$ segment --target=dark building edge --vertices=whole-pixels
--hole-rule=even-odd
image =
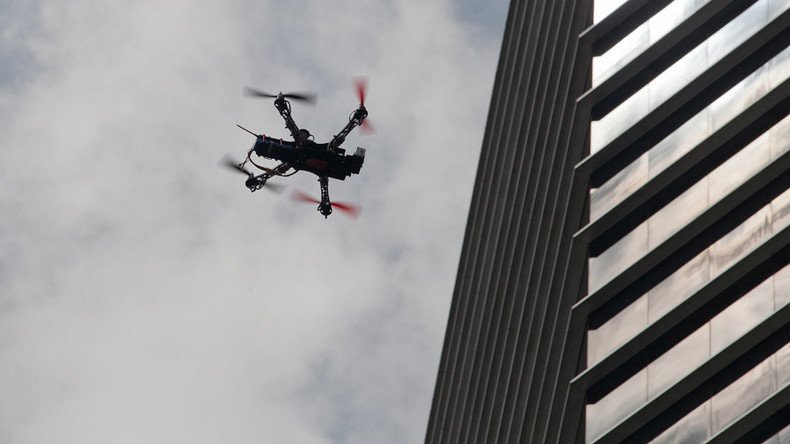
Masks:
[[[560,431],[549,427],[549,419],[562,420],[561,400],[579,364],[581,349],[570,353],[576,357],[568,361],[563,350],[570,311],[584,287],[580,284],[564,287],[571,255],[571,238],[584,222],[583,202],[572,208],[573,168],[586,154],[587,131],[580,135],[573,131],[573,123],[586,119],[576,116],[576,100],[588,86],[591,47],[580,48],[578,37],[591,22],[591,0],[539,1],[512,1],[509,11],[462,251],[425,442],[475,442],[494,439],[556,442]],[[568,377],[559,378],[558,368],[569,365],[574,368]],[[577,279],[582,282],[584,273],[576,272]]]

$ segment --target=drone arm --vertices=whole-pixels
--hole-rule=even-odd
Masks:
[[[362,104],[358,109],[353,112],[347,124],[329,143],[329,149],[332,150],[340,146],[351,131],[356,127],[362,124],[367,116],[367,111]]]
[[[257,176],[250,176],[247,180],[245,184],[252,192],[256,191],[263,187],[269,179],[275,176],[283,176],[291,167],[291,165],[287,163],[283,163],[271,169],[263,167],[257,164],[248,156],[247,160],[260,169],[264,171],[263,173]]]
[[[282,97],[278,97],[274,103],[276,108],[284,120],[286,128],[289,130],[292,136],[297,143],[300,143],[304,141],[303,135],[291,116],[291,111],[289,102]]]
[[[319,180],[321,192],[321,201],[318,208],[318,211],[327,218],[332,212],[332,206],[329,198],[328,183],[328,178],[325,176],[320,176]]]

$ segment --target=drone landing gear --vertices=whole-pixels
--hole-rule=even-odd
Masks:
[[[321,201],[317,210],[326,218],[332,213],[332,206],[329,198],[328,185],[328,178],[325,176],[320,176],[319,180],[321,191]]]

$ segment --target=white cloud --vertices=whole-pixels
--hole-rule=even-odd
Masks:
[[[39,1],[34,9],[10,10],[23,25],[0,35],[2,58],[17,60],[26,77],[0,80],[0,128],[4,132],[0,163],[0,350],[5,362],[0,371],[0,441],[12,443],[168,442],[411,442],[423,439],[502,29],[468,32],[448,2],[259,2],[184,1],[82,2]],[[322,139],[338,131],[355,105],[349,76],[362,73],[370,76],[369,110],[378,131],[373,137],[350,136],[346,147],[365,146],[369,152],[361,175],[330,185],[333,198],[364,204],[363,217],[355,221],[336,214],[325,220],[313,209],[261,191],[250,196],[238,178],[214,167],[225,151],[241,156],[252,140],[233,126],[237,120],[268,134],[287,135],[271,103],[240,98],[243,84],[280,91],[315,88],[320,95],[317,109],[294,105],[295,118]],[[302,173],[286,183],[317,194],[316,180]]]

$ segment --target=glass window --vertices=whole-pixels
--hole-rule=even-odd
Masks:
[[[709,402],[705,402],[682,419],[673,425],[651,442],[653,444],[672,444],[699,443],[704,441],[709,435]]]
[[[717,202],[752,177],[770,163],[770,156],[769,133],[765,133],[730,158],[709,174],[710,182],[710,202]]]
[[[708,323],[700,328],[661,356],[648,366],[648,395],[650,399],[654,398],[705,362],[710,357],[710,327]]]
[[[783,193],[772,201],[771,205],[772,211],[772,229],[775,234],[787,226],[790,222],[790,190]]]
[[[644,23],[622,39],[605,53],[593,59],[593,86],[597,85],[621,68],[654,43],[659,40],[693,14],[707,0],[675,0]],[[605,6],[599,6],[600,1],[595,4],[595,16],[603,18],[623,2],[616,0],[614,4],[610,2]]]
[[[778,388],[782,388],[788,381],[777,384],[772,374],[775,368],[775,362],[782,362],[780,357],[783,353],[787,359],[790,355],[790,344],[772,356],[767,359],[709,400],[701,405],[656,438],[652,443],[679,443],[702,442],[708,437],[723,430],[736,419],[774,393]],[[790,444],[790,425],[776,435],[764,442],[769,444],[786,443]],[[785,371],[789,373],[790,367],[785,367]],[[789,358],[784,365],[790,364]]]
[[[711,260],[711,275],[715,275],[741,257],[753,247],[767,237],[771,232],[771,215],[769,207],[765,207],[750,217],[742,224],[710,246]]]
[[[702,44],[689,52],[675,63],[653,79],[647,86],[650,96],[650,110],[654,109],[686,85],[688,81],[695,78],[703,72],[708,67],[706,46]]]
[[[600,21],[610,14],[628,0],[595,0],[594,5],[594,22],[596,23]]]
[[[696,257],[682,266],[671,275],[648,292],[648,319],[651,324],[659,319],[691,295],[699,288],[710,280],[709,251],[706,249]]]
[[[719,128],[749,106],[754,103],[766,94],[768,90],[768,75],[767,65],[759,69],[747,77],[716,100],[710,104],[712,125],[713,128]]]
[[[745,11],[656,77],[646,86],[625,101],[598,122],[593,122],[591,129],[591,151],[596,152],[652,110],[658,106],[719,59],[736,47],[768,21],[768,0],[760,0]],[[767,76],[754,73],[750,80],[740,83],[721,99],[719,108],[713,105],[715,111],[720,115],[718,120],[725,121],[743,109],[743,104],[749,104],[763,95],[768,86]],[[600,77],[607,75],[623,66],[625,62],[608,61],[608,53],[593,61],[594,71],[594,83],[598,76],[597,71],[601,71]],[[626,55],[622,55],[622,60],[631,59],[649,45],[650,35],[648,28],[637,45],[634,40]],[[637,35],[625,37],[621,44],[631,42]],[[732,101],[743,102],[736,105]],[[642,27],[650,25],[646,22]],[[596,68],[599,64],[603,69]]]
[[[647,384],[646,371],[644,370],[635,375],[597,403],[588,405],[586,412],[586,439],[588,443],[598,437],[638,408],[647,400]]]
[[[675,0],[662,10],[649,19],[650,29],[650,39],[652,44],[659,40],[689,17],[702,5],[707,2],[700,0]]]
[[[772,356],[748,372],[732,384],[711,398],[713,426],[713,433],[717,433],[738,417],[771,395],[776,389],[773,376],[774,370],[774,357]]]
[[[731,344],[741,336],[749,331],[774,312],[773,279],[769,278],[721,312],[711,320],[711,334],[710,341],[711,353],[715,354]]]
[[[774,19],[790,6],[790,0],[769,0],[768,4],[769,14],[769,19]]]
[[[599,288],[613,277],[624,270],[637,259],[648,251],[647,224],[642,224],[621,239],[599,256],[589,260],[589,275],[588,284],[591,291]]]
[[[775,310],[778,310],[786,305],[790,302],[790,266],[786,266],[774,276],[774,299]]]
[[[648,325],[665,315],[711,279],[765,240],[772,234],[771,224],[772,214],[776,214],[777,202],[790,202],[790,189],[729,233],[725,235],[696,257],[685,264],[664,280],[597,329],[588,331],[588,357],[591,365],[596,363],[612,351],[640,332]],[[714,318],[711,340],[715,352],[725,347],[775,310],[790,301],[790,265],[770,280],[754,289]],[[611,257],[601,255],[603,262],[591,260],[591,265],[595,264],[600,268],[593,270],[598,278],[593,284],[599,286],[608,279],[607,275],[613,275],[629,263],[616,254]],[[602,264],[611,259],[611,267],[604,270]],[[627,242],[617,248],[629,249]],[[628,236],[622,240],[634,241]],[[606,252],[619,250],[612,247]]]
[[[663,391],[790,301],[790,269],[789,265],[749,292],[597,403],[587,406],[587,440],[592,441],[655,396]],[[788,190],[619,313],[598,329],[588,331],[588,363],[594,364],[659,318],[770,236],[790,224],[790,194]],[[589,260],[589,288],[597,289],[744,182],[790,148],[790,116],[747,146],[701,181],[695,184],[598,257]],[[748,107],[790,77],[790,52],[788,48],[719,98],[590,195],[590,212],[592,220],[598,218]],[[790,0],[759,0],[702,44],[691,51],[600,120],[591,124],[591,152],[598,151],[674,94],[687,83],[748,38],[790,6]],[[790,348],[790,343],[657,437],[654,442],[699,442],[716,433],[790,381]],[[598,84],[668,33],[700,7],[705,0],[676,0],[619,42],[609,51],[593,60],[593,85]],[[599,21],[622,5],[627,0],[595,0],[594,21]],[[768,442],[790,442],[790,433],[785,430]]]
[[[705,178],[693,185],[674,200],[658,211],[645,222],[638,227],[636,231],[644,230],[647,224],[648,251],[659,245],[705,210],[711,205],[717,202],[764,168],[770,163],[772,147],[786,143],[790,138],[790,118],[785,118],[769,131],[753,141],[714,170]],[[625,198],[628,193],[642,185],[644,178],[644,155],[640,160],[629,166],[618,181],[610,181],[599,189],[601,194],[593,193],[601,197],[593,200],[600,202],[604,198],[608,199],[606,206],[613,205]],[[645,253],[642,243],[631,243],[632,250],[626,249],[626,243],[622,243],[618,252],[604,252],[601,256],[607,264],[616,262],[612,256],[621,254],[630,257],[632,262]],[[785,224],[789,222],[790,213],[790,195],[785,199],[775,201],[778,224]],[[604,212],[603,203],[596,204],[596,217],[601,217],[597,213]],[[601,274],[602,278],[614,276],[614,274]],[[593,287],[600,286],[601,281],[596,279],[597,284]],[[652,162],[652,157],[648,157],[648,162]],[[642,235],[632,235],[640,239]],[[720,269],[716,265],[715,272]],[[618,268],[618,272],[625,268]]]
[[[588,332],[588,365],[594,365],[606,356],[612,351],[633,337],[641,331],[647,326],[647,302],[646,298],[639,298],[641,299],[631,304],[599,328]]]
[[[587,406],[587,442],[591,441],[634,412],[650,399],[654,398],[706,361],[710,355],[710,322],[648,366],[647,371],[641,371],[596,403]],[[656,442],[677,442],[683,436],[708,436],[719,432],[735,419],[768,397],[780,387],[786,385],[790,376],[790,345],[787,345],[712,397],[707,408],[704,404],[657,437]],[[710,411],[710,420],[706,419]]]
[[[779,444],[790,444],[790,426],[786,426],[777,436],[779,441]]]
[[[693,220],[697,216],[709,207],[708,188],[708,179],[704,178],[692,186],[671,202],[648,219],[647,223],[649,227],[649,247],[651,250],[665,241],[673,234]]]
[[[591,152],[596,152],[613,140],[636,122],[647,113],[649,108],[648,91],[643,89],[630,97],[599,121],[593,121],[591,125],[590,144]]]
[[[769,134],[770,138],[771,152],[771,156],[772,160],[778,158],[790,149],[790,116],[787,116],[770,130]]]
[[[591,192],[590,204],[591,220],[596,219],[615,206],[641,186],[647,182],[648,174],[648,156],[647,153],[625,168],[599,188]]]
[[[790,344],[783,346],[776,354],[777,360],[777,387],[783,387],[790,383]]]
[[[746,10],[737,17],[731,21],[708,39],[708,54],[710,62],[715,62],[741,43],[754,33],[762,28],[768,21],[768,0],[760,0]]]
[[[790,48],[786,48],[772,60],[768,67],[769,73],[769,79],[770,87],[773,88],[777,87],[790,76]]]
[[[596,86],[611,75],[629,62],[636,56],[645,50],[650,45],[649,26],[647,22],[638,27],[632,32],[621,40],[606,52],[600,56],[593,58],[593,86]]]
[[[649,151],[649,169],[651,178],[655,176],[688,152],[698,144],[707,138],[712,132],[710,125],[709,110],[706,108],[682,125],[671,134],[660,142]]]
[[[776,67],[790,65],[786,60],[790,50],[786,50],[763,67],[742,81],[651,149],[648,154],[649,177],[653,177],[691,149],[712,133],[767,93],[770,85],[776,85],[785,80],[790,73],[790,68],[780,69]],[[678,75],[668,76],[665,83],[662,75],[649,85],[649,89],[644,89],[637,93],[598,122],[593,122],[591,126],[591,150],[596,151],[603,147],[676,90],[683,83],[673,79]],[[621,187],[619,183],[637,184],[643,180],[644,160],[640,157],[638,164],[624,170],[615,183],[602,186],[597,201],[608,203],[599,208],[609,208],[616,202],[620,202],[624,197],[623,192],[632,191],[636,187],[630,186]],[[787,150],[789,145],[788,124],[785,122],[773,130],[769,140],[771,155],[775,157]],[[742,159],[764,161],[761,151],[759,158],[744,154]],[[769,83],[769,74],[774,76]],[[784,60],[785,65],[779,65]]]
[[[779,444],[779,435],[777,434],[763,442],[762,444]]]
[[[650,178],[655,176],[715,131],[782,82],[790,76],[790,47],[727,92],[656,145],[645,155],[621,171],[605,184],[591,193],[591,216],[595,219],[624,199]],[[681,72],[687,68],[699,70],[708,64],[699,62],[705,59],[704,54],[690,54],[669,69],[602,119],[591,124],[591,148],[593,152],[599,150],[673,93],[684,83],[676,80],[680,78],[687,78],[691,74]],[[760,139],[758,144],[768,143],[771,158],[775,158],[790,148],[790,118],[785,118],[782,123],[769,132],[769,142]],[[744,153],[730,163],[741,179],[745,178],[747,170],[739,167],[744,165],[753,169],[765,162],[764,153],[755,151],[755,155]],[[731,188],[742,181],[732,180],[733,176],[728,172],[720,175],[728,180],[724,181]],[[715,202],[718,196],[715,192],[710,201]],[[647,161],[648,176],[643,175]],[[753,147],[749,147],[761,151],[765,146]],[[703,46],[693,51],[702,50]]]

